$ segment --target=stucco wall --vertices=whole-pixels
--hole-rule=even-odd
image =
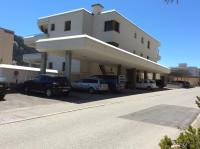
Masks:
[[[113,11],[108,13],[102,13],[104,14],[94,16],[93,31],[93,36],[97,38],[106,42],[111,42],[111,41],[115,42],[119,44],[119,47],[132,53],[135,51],[136,54],[139,55],[142,53],[144,58],[150,57],[150,60],[158,62],[158,52],[157,50],[159,46],[159,42],[155,40],[143,31],[136,26],[132,24],[128,21],[126,20],[120,15],[116,12]],[[104,22],[110,20],[115,20],[120,23],[120,33],[119,33],[115,31],[104,32]],[[147,48],[147,42],[150,41],[150,49]],[[141,38],[143,37],[144,39],[144,44],[141,43]],[[137,38],[135,40],[134,36],[135,32],[137,34]]]
[[[159,48],[160,44],[159,42],[132,23],[115,11],[111,11],[103,13],[99,15],[93,15],[85,10],[83,9],[77,11],[73,11],[69,13],[59,14],[61,15],[50,16],[46,18],[40,19],[39,22],[45,21],[48,26],[48,28],[49,38],[76,35],[87,34],[103,41],[108,42],[115,42],[119,44],[119,48],[121,48],[135,54],[139,55],[143,54],[143,57],[146,58],[149,56],[149,59],[156,62],[159,60],[159,54],[157,49]],[[109,20],[115,20],[119,22],[120,24],[120,33],[113,31],[104,32],[104,28],[105,22]],[[71,30],[69,31],[64,31],[64,29],[65,21],[69,21],[67,20],[71,20]],[[51,31],[51,24],[55,24],[55,31]],[[147,44],[149,40],[150,42],[150,49],[147,48]],[[141,43],[141,38],[143,37],[144,39],[144,44]],[[135,32],[137,34],[137,38],[135,40],[134,36]]]
[[[10,32],[3,29],[0,29],[0,62],[6,64],[12,64],[13,51],[14,37],[13,33]]]
[[[48,18],[46,23],[48,24],[48,33],[50,38],[65,36],[80,35],[82,34],[83,30],[83,24],[82,26],[83,18],[83,11],[75,11],[77,12],[67,13],[69,14],[60,15]],[[64,31],[65,25],[65,21],[71,21],[71,30],[69,31]],[[51,31],[51,24],[55,24],[55,30],[53,31]]]
[[[0,76],[5,78],[8,83],[14,83],[19,82],[17,83],[22,83],[27,80],[32,79],[37,75],[40,73],[38,72],[31,71],[21,70],[17,70],[19,73],[16,77],[14,74],[14,73],[16,70],[12,69],[6,69],[6,68],[4,69],[0,68]]]

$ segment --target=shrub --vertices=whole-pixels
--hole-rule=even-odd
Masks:
[[[196,103],[199,108],[200,108],[200,97],[199,96],[195,97],[197,98]]]
[[[200,128],[196,129],[191,126],[189,126],[189,128],[185,131],[179,135],[179,136],[174,142],[169,138],[166,136],[160,141],[160,145],[159,143],[161,149],[200,149]]]

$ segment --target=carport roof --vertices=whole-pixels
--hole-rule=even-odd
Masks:
[[[52,52],[54,53],[63,55],[65,51],[71,51],[73,55],[74,58],[82,59],[87,60],[98,62],[104,64],[116,64],[114,65],[120,64],[125,67],[131,69],[129,68],[134,68],[151,72],[167,74],[171,72],[168,68],[157,63],[134,54],[127,51],[111,45],[107,43],[87,35],[76,35],[74,36],[69,36],[53,38],[43,39],[37,41],[36,43],[36,47],[38,51],[43,52]]]

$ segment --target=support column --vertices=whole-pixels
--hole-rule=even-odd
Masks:
[[[128,85],[127,83],[128,86],[127,87],[131,89],[134,89],[136,86],[137,76],[136,72],[137,73],[136,69],[127,69],[126,75],[127,77],[127,81]]]
[[[40,72],[42,74],[46,74],[47,62],[47,52],[42,52],[41,55],[41,59]]]
[[[67,77],[70,82],[71,80],[71,69],[72,59],[72,55],[71,51],[66,51],[65,54],[65,72],[64,73],[66,77]]]
[[[156,73],[153,73],[153,80],[156,80]]]
[[[136,69],[133,69],[133,85],[132,83],[134,90],[136,88],[137,78],[137,73]]]
[[[121,75],[121,71],[122,67],[119,63],[119,65],[117,65],[117,74],[118,76]]]
[[[136,80],[137,82],[141,80],[141,76],[139,75],[141,75],[139,70],[136,71],[137,75],[136,73],[137,77],[136,75]]]
[[[147,71],[144,71],[144,80],[147,80],[148,79],[148,75]]]

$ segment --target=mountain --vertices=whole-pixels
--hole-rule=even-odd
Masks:
[[[23,55],[25,54],[38,53],[38,51],[34,48],[29,47],[24,44],[24,42],[23,37],[22,37],[15,35],[14,34],[14,39],[13,54],[13,60],[16,61],[17,66],[18,65],[26,65],[24,66],[28,65],[24,62],[23,61]]]

